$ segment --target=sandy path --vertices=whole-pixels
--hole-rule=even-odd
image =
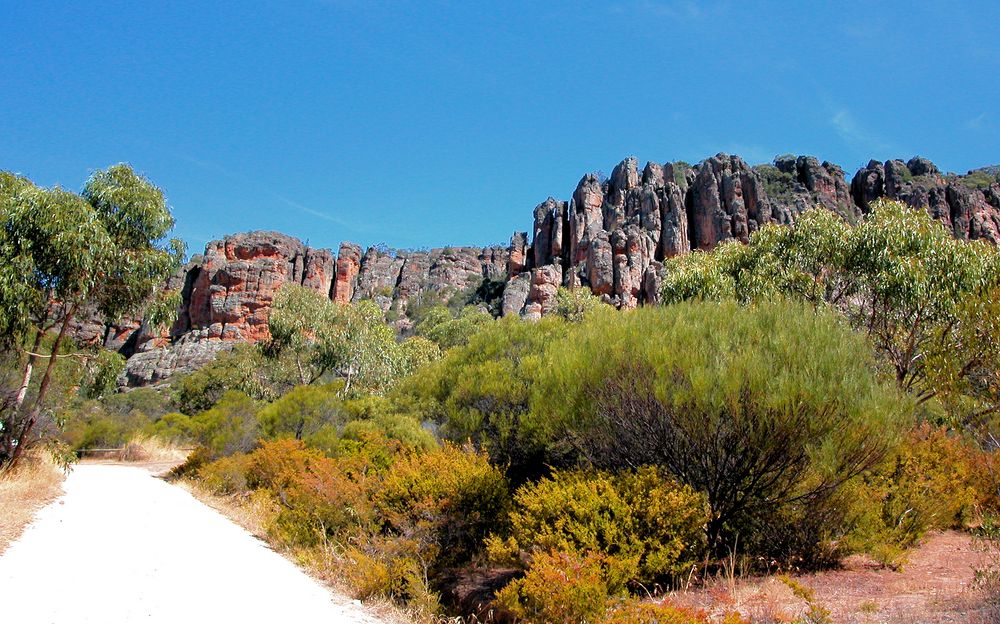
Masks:
[[[379,622],[346,598],[339,598],[255,538],[184,491],[152,476],[148,471],[133,467],[85,464],[76,466],[64,483],[65,495],[39,512],[36,520],[0,558],[0,601],[3,621],[28,623],[212,622],[283,622],[374,623]]]

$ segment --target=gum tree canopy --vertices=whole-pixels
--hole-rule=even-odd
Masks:
[[[1000,377],[995,365],[1000,359],[1000,253],[986,241],[960,241],[926,213],[893,201],[880,200],[858,226],[852,227],[830,211],[819,209],[804,212],[793,226],[767,225],[752,235],[748,245],[728,243],[709,253],[698,252],[667,261],[660,299],[665,304],[688,300],[735,300],[743,306],[780,299],[803,301],[819,308],[832,308],[844,316],[853,328],[868,335],[880,359],[892,373],[898,385],[923,402],[936,398],[953,403],[958,395],[972,399],[973,405],[961,409],[964,421],[978,420],[1000,409]]]
[[[13,397],[5,401],[0,419],[0,467],[12,465],[27,442],[44,407],[56,359],[72,321],[82,308],[92,309],[109,321],[141,311],[154,298],[165,279],[180,263],[185,249],[177,239],[165,240],[174,224],[162,191],[124,163],[96,172],[86,183],[81,195],[58,188],[39,188],[26,178],[0,171],[0,328],[6,349],[24,352],[24,367],[20,385]],[[42,358],[46,360],[45,372],[31,403],[26,401],[34,368]],[[47,331],[58,330],[47,354],[41,353]]]

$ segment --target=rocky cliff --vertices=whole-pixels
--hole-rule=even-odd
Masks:
[[[960,238],[1000,242],[1000,178],[990,167],[960,176],[944,174],[927,159],[871,161],[847,181],[842,167],[807,156],[781,156],[768,165],[749,166],[739,157],[720,153],[693,166],[682,162],[648,163],[640,170],[636,158],[623,159],[606,179],[596,174],[585,174],[567,201],[550,197],[534,208],[531,232],[515,232],[508,247],[463,247],[401,252],[343,242],[337,251],[310,248],[295,238],[273,232],[238,234],[208,244],[207,249],[168,282],[167,287],[181,292],[178,318],[169,331],[154,334],[136,318],[109,325],[92,320],[79,323],[77,340],[102,343],[130,355],[125,379],[130,386],[159,382],[177,371],[194,369],[240,341],[255,342],[267,337],[267,319],[274,292],[290,282],[311,288],[340,303],[368,299],[376,301],[399,331],[410,327],[410,306],[446,299],[493,282],[501,285],[501,313],[535,319],[552,309],[558,287],[588,288],[608,304],[627,309],[656,299],[663,259],[697,250],[710,250],[725,240],[746,241],[755,230],[768,223],[791,223],[803,211],[815,206],[834,211],[852,223],[862,216],[876,199],[887,196],[928,211]]]

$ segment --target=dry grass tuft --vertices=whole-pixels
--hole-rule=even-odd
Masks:
[[[9,545],[18,537],[33,518],[37,510],[57,497],[62,493],[61,484],[66,475],[45,451],[36,451],[25,455],[13,472],[0,475],[0,553],[4,552]]]
[[[158,438],[139,435],[129,440],[120,451],[117,460],[124,462],[150,462],[154,463],[171,462],[183,462],[186,458],[189,451],[175,446]]]

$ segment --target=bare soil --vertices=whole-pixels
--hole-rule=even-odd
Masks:
[[[975,569],[986,565],[986,555],[976,548],[970,534],[954,531],[929,534],[911,553],[900,571],[882,567],[863,557],[850,557],[841,569],[794,576],[794,581],[814,591],[816,604],[828,609],[834,622],[848,624],[895,624],[909,623],[932,624],[986,622],[990,620],[981,607],[980,595],[972,588]],[[711,614],[727,610],[738,610],[754,622],[789,622],[804,614],[807,608],[805,600],[796,596],[786,584],[775,577],[714,581],[704,588],[677,593],[672,596],[677,602],[699,607]]]

